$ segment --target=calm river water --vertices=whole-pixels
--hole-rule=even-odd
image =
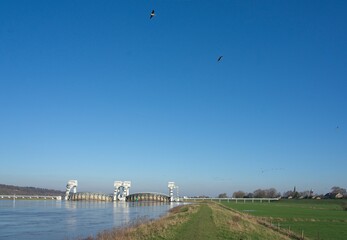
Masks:
[[[157,218],[165,214],[171,208],[178,205],[173,203],[169,204],[146,202],[127,203],[123,202],[103,202],[81,201],[65,201],[43,200],[0,200],[0,239],[36,239],[74,239],[94,235],[103,230],[123,226],[142,218],[150,219]]]

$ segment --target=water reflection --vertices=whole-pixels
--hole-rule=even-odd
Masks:
[[[72,239],[80,237],[85,237],[96,234],[101,231],[115,227],[120,227],[135,222],[140,219],[151,219],[160,217],[177,204],[172,204],[156,202],[116,202],[70,201],[40,200],[0,200],[0,239],[66,239]]]
[[[173,204],[158,202],[113,202],[113,220],[116,226],[121,222],[121,226],[128,224],[133,224],[140,220],[147,219],[151,219],[158,218],[166,212],[171,208],[178,204]]]
[[[129,204],[126,202],[113,202],[113,219],[114,225],[118,225],[116,224],[120,222],[122,227],[125,224],[130,222],[130,213]]]

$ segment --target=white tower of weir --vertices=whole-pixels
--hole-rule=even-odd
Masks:
[[[173,182],[168,182],[168,186],[170,199],[170,202],[173,202],[174,200],[174,195],[173,191],[175,187],[175,183]]]
[[[74,194],[75,193],[77,192],[77,188],[78,182],[77,180],[69,180],[66,186],[66,189],[65,200],[68,200],[69,198],[69,197],[71,190]]]
[[[115,181],[114,184],[114,191],[113,200],[116,201],[125,201],[127,196],[129,195],[129,190],[131,186],[131,181]]]

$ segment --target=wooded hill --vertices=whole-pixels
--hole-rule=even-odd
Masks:
[[[58,196],[63,195],[66,193],[65,192],[57,190],[47,189],[43,188],[27,187],[22,187],[10,185],[0,184],[0,195],[35,195],[54,196]]]

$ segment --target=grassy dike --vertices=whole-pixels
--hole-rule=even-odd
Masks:
[[[214,240],[237,239],[250,240],[265,239],[269,240],[284,239],[290,239],[284,235],[260,224],[252,217],[235,211],[219,204],[210,202],[208,203],[203,203],[180,206],[173,209],[165,216],[157,220],[151,221],[146,221],[138,223],[133,226],[99,233],[95,238],[89,238],[87,239],[109,240],[113,239],[124,240],[148,239],[157,240],[161,239],[178,240],[192,239],[201,240]]]

